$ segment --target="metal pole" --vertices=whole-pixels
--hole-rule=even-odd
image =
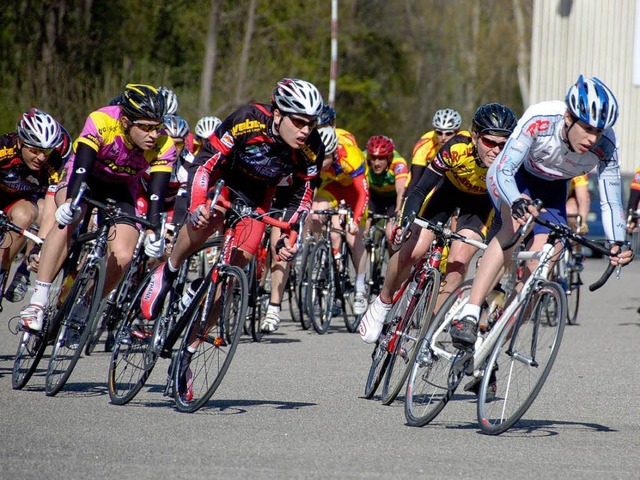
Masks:
[[[333,106],[335,102],[336,85],[337,77],[337,62],[338,40],[337,41],[338,33],[338,0],[332,0],[331,27],[331,58],[330,73],[329,96],[329,104]]]

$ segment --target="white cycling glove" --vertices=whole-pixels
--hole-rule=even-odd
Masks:
[[[156,234],[152,233],[145,237],[144,245],[145,249],[145,254],[151,258],[157,258],[161,257],[164,252],[165,247],[165,243],[164,238],[157,239]]]
[[[80,217],[81,212],[80,208],[74,209],[73,208],[70,203],[64,203],[58,207],[55,213],[55,218],[58,224],[62,226],[67,226],[71,224],[76,222]]]

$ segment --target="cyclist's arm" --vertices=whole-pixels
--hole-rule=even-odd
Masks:
[[[612,240],[621,241],[625,239],[626,233],[626,217],[623,213],[621,195],[619,162],[615,153],[614,158],[608,162],[601,161],[598,171],[598,185],[599,189],[603,228],[607,239]]]
[[[353,220],[356,225],[359,224],[364,216],[369,200],[369,194],[367,182],[365,173],[362,173],[352,177],[353,185],[352,184],[357,196],[356,204],[352,207],[354,208],[353,215]]]
[[[403,215],[408,215],[413,212],[417,213],[420,212],[422,205],[428,195],[438,184],[443,178],[443,173],[436,170],[431,163],[429,166],[425,168],[423,174],[418,180],[414,188],[409,190],[407,199],[404,206]]]
[[[576,226],[582,230],[583,230],[587,220],[587,216],[589,212],[590,204],[590,196],[589,191],[587,185],[575,185],[574,190],[577,206],[578,214],[581,218],[582,225]]]
[[[149,181],[148,187],[149,203],[147,213],[147,219],[156,225],[160,225],[160,214],[164,212],[165,200],[169,182],[171,176],[171,172],[163,171],[152,171]]]
[[[93,169],[93,166],[97,157],[97,150],[83,142],[79,141],[76,148],[76,152],[72,167],[72,170],[68,184],[66,195],[67,200],[75,197],[78,191],[80,186],[83,182],[87,182]]]
[[[223,153],[214,148],[210,141],[205,141],[201,149],[191,167],[194,173],[189,186],[188,199],[189,197],[189,212],[192,213],[198,208],[206,203],[206,198],[209,187],[209,182],[210,174],[223,159]]]
[[[423,174],[426,168],[425,166],[411,164],[411,179],[409,184],[405,190],[404,194],[408,195],[415,186]]]

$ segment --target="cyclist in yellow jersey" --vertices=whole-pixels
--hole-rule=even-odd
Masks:
[[[569,185],[568,197],[566,206],[567,220],[569,226],[578,233],[583,235],[588,233],[587,217],[590,207],[590,194],[588,188],[588,174],[584,174],[573,178]],[[581,224],[577,226],[575,214],[581,216]]]
[[[354,314],[359,315],[365,312],[367,304],[365,290],[365,271],[366,267],[363,240],[367,206],[369,197],[368,187],[365,174],[365,162],[361,151],[348,140],[343,144],[338,137],[337,148],[332,156],[325,157],[320,176],[321,184],[314,198],[312,209],[323,209],[335,208],[342,199],[352,208],[352,218],[346,228],[347,232],[346,239],[351,251],[356,275],[356,279],[354,303]],[[312,232],[316,232],[323,222],[316,216],[312,215],[310,226]],[[340,240],[340,234],[332,234],[333,251],[337,251]],[[319,129],[322,138],[326,136],[325,129],[334,129],[330,125]],[[340,228],[338,216],[334,216],[332,220],[334,228]],[[343,139],[354,136],[345,132],[349,135],[343,135]]]
[[[413,212],[433,222],[446,222],[456,207],[460,208],[456,231],[468,237],[478,240],[486,240],[494,207],[487,193],[486,180],[487,171],[516,125],[516,118],[512,111],[503,105],[493,103],[480,106],[473,117],[473,133],[462,132],[450,139],[441,149],[408,195],[402,216],[409,217]],[[388,312],[391,308],[394,294],[408,275],[412,266],[425,255],[434,239],[434,232],[412,225],[410,236],[397,253],[391,257],[381,293],[367,309],[360,326],[360,337],[367,343],[373,343],[377,341]],[[446,273],[436,307],[463,281],[469,264],[478,248],[455,240],[450,247]],[[394,242],[400,240],[394,236]]]
[[[411,180],[408,188],[408,192],[414,186],[418,178],[420,178],[424,170],[427,166],[435,157],[441,147],[455,135],[460,132],[460,128],[462,121],[460,114],[455,110],[449,108],[437,110],[432,120],[432,124],[434,129],[424,134],[415,145],[413,151],[411,165]]]
[[[381,135],[369,137],[366,147],[363,153],[366,157],[366,176],[370,194],[369,205],[369,212],[373,214],[386,215],[393,218],[386,224],[387,236],[390,236],[392,227],[395,223],[395,218],[401,209],[409,174],[407,162],[395,149],[395,144],[391,138]]]

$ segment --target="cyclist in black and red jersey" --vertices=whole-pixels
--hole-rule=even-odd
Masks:
[[[313,191],[312,181],[317,177],[324,151],[320,136],[315,129],[323,104],[322,97],[315,86],[305,80],[285,78],[278,82],[273,92],[271,105],[255,103],[243,106],[231,114],[204,143],[190,172],[189,219],[182,228],[168,261],[157,267],[141,300],[141,311],[147,319],[155,317],[183,261],[213,233],[222,229],[225,211],[217,206],[214,214],[210,216],[207,198],[210,189],[218,179],[224,179],[226,186],[222,195],[231,200],[240,197],[250,206],[268,210],[278,184],[287,177],[291,177],[291,194],[284,220],[294,226],[301,212],[309,210]],[[242,266],[255,254],[264,233],[264,223],[245,218],[237,227],[238,251],[232,261]],[[297,248],[283,236],[284,245],[279,252],[283,260],[291,259]]]
[[[10,220],[20,227],[27,229],[33,224],[39,224],[42,216],[42,205],[48,186],[58,182],[62,167],[71,150],[71,140],[69,134],[51,115],[35,108],[33,108],[23,114],[17,124],[16,131],[0,136],[0,209],[6,212]],[[2,262],[0,272],[0,290],[15,256],[25,247],[25,238],[11,231],[0,245],[2,249]],[[11,301],[20,301],[25,296],[29,275],[26,262],[22,262],[18,268],[13,281],[7,292],[7,298]]]

